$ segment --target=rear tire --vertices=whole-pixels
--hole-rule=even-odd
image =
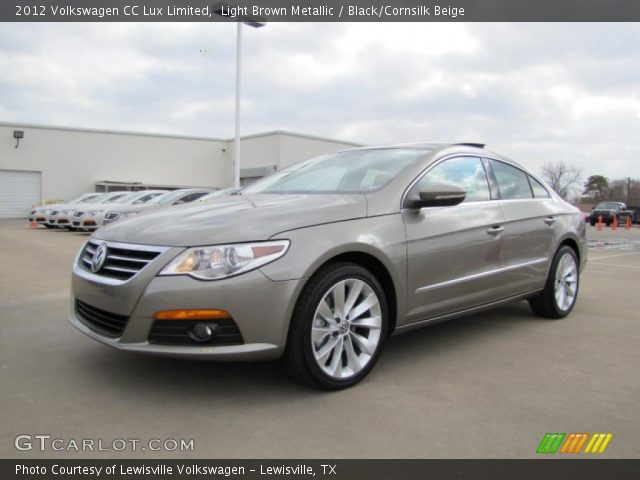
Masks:
[[[314,386],[330,390],[336,390],[349,387],[359,382],[371,371],[380,355],[387,334],[389,313],[387,300],[381,285],[373,274],[359,265],[347,262],[331,263],[318,271],[304,287],[293,313],[285,355],[287,366],[292,375]]]
[[[579,288],[579,265],[576,253],[571,247],[563,246],[555,254],[544,289],[541,294],[528,300],[530,306],[534,313],[543,317],[557,319],[566,317],[570,313],[574,306],[577,299]]]

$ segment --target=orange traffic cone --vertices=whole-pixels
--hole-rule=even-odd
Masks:
[[[599,215],[598,218],[597,227],[597,231],[602,231],[603,227],[603,222],[602,215]]]
[[[32,228],[36,228],[38,227],[38,223],[34,221],[30,222],[30,227]],[[35,204],[32,204],[32,212],[35,208]]]
[[[626,230],[630,230],[631,228],[631,217],[629,216],[627,216],[625,223],[625,228]]]
[[[612,230],[617,230],[618,224],[618,219],[617,215],[614,215],[614,216],[611,227]]]

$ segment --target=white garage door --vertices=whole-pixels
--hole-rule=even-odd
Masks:
[[[30,211],[33,204],[37,205],[41,203],[41,172],[9,170],[0,170],[0,218],[15,218],[26,217]]]

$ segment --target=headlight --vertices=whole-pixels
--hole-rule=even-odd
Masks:
[[[287,239],[276,241],[199,247],[191,248],[179,255],[173,260],[161,271],[159,275],[189,275],[195,278],[206,280],[220,279],[240,274],[263,266],[283,256],[286,252],[290,243]]]

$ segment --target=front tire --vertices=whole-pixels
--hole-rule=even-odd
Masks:
[[[573,249],[567,246],[563,246],[555,254],[544,289],[539,296],[529,299],[529,304],[534,313],[542,317],[558,319],[563,318],[569,314],[573,308],[577,299],[579,287],[579,271],[577,255]]]
[[[294,376],[315,386],[331,390],[346,388],[359,382],[371,371],[380,355],[387,333],[389,316],[387,299],[379,282],[371,272],[356,264],[345,262],[329,264],[316,273],[309,281],[301,294],[293,314],[285,357],[289,369]]]

